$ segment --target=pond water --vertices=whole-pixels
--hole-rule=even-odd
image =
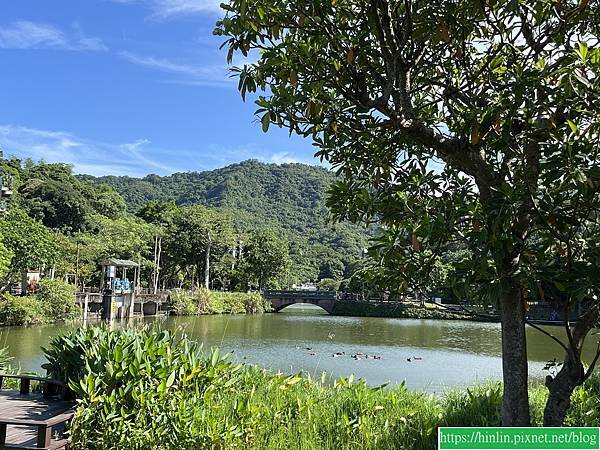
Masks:
[[[301,371],[320,377],[322,372],[335,376],[353,376],[365,378],[370,385],[406,383],[410,389],[439,392],[449,387],[466,386],[492,379],[501,379],[501,359],[500,328],[499,324],[455,321],[345,317],[331,316],[315,306],[295,305],[275,314],[153,318],[145,318],[144,322],[158,322],[162,327],[187,333],[190,337],[204,344],[206,349],[215,346],[232,353],[237,360],[289,373]],[[41,348],[52,337],[72,327],[67,325],[0,328],[0,346],[7,346],[14,359],[13,363],[24,371],[42,371],[40,367],[44,360]],[[546,361],[556,358],[561,361],[563,355],[559,346],[536,330],[528,329],[528,347],[530,362],[530,376],[540,379],[547,374],[542,369]],[[594,349],[590,338],[584,354],[589,360]],[[549,327],[553,334],[562,337],[564,331],[558,327]],[[352,358],[358,352],[370,357]],[[333,356],[337,352],[345,354],[338,357]]]

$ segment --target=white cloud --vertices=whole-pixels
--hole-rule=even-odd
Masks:
[[[215,64],[211,64],[200,66],[177,62],[167,59],[141,55],[126,51],[119,51],[119,56],[134,64],[145,67],[180,76],[180,78],[168,81],[184,84],[203,85],[217,85],[230,86],[236,82],[229,77],[227,66]]]
[[[147,3],[152,12],[152,17],[157,18],[167,18],[175,16],[221,13],[221,10],[219,5],[226,0],[111,0],[116,3]]]
[[[299,163],[303,162],[298,158],[292,154],[288,152],[278,152],[273,154],[272,154],[267,158],[266,162],[271,162],[276,164]]]
[[[165,165],[156,160],[156,156],[165,152],[159,149],[148,148],[150,141],[142,139],[132,143],[114,144],[84,139],[68,132],[43,130],[13,125],[0,125],[0,148],[4,149],[5,157],[14,154],[20,158],[30,158],[36,161],[43,160],[47,162],[60,162],[73,164],[75,173],[84,173],[94,175],[118,175],[143,176],[151,172],[163,174],[175,172],[176,168]]]
[[[52,25],[27,21],[16,21],[0,28],[0,48],[13,49],[45,49],[68,50],[91,51],[103,51],[108,49],[100,38],[85,36],[77,24],[73,25],[73,30],[67,33]]]
[[[219,6],[222,1],[220,0],[153,0],[153,9],[156,16],[164,18],[172,16],[220,12],[221,10]]]
[[[249,159],[255,159],[267,163],[281,164],[296,163],[300,163],[310,165],[324,165],[317,159],[313,157],[306,158],[290,151],[281,151],[275,152],[253,144],[249,144],[241,146],[226,146],[215,144],[210,145],[208,154],[211,160],[218,166],[222,166]]]
[[[133,142],[123,143],[110,143],[82,138],[70,132],[38,129],[14,125],[0,125],[0,147],[4,152],[5,157],[14,155],[21,159],[30,158],[35,161],[39,161],[69,163],[73,165],[75,173],[99,176],[106,175],[124,175],[136,177],[142,177],[150,173],[165,175],[180,171],[207,170],[221,167],[249,159],[278,164],[297,163],[316,165],[320,164],[316,158],[304,157],[291,151],[274,152],[254,144],[235,146],[225,146],[218,144],[205,144],[199,149],[166,149],[154,146],[148,139],[139,139]]]

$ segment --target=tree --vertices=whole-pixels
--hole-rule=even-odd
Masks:
[[[174,216],[173,223],[167,233],[165,245],[171,261],[171,267],[177,271],[183,270],[188,272],[192,287],[199,286],[200,272],[204,273],[204,283],[205,288],[210,288],[210,261],[219,260],[224,253],[231,251],[235,242],[235,230],[230,216],[226,213],[201,206],[192,206],[178,209]]]
[[[22,181],[18,189],[18,193],[23,206],[30,216],[42,221],[48,227],[68,232],[75,232],[84,230],[88,227],[91,214],[100,214],[114,219],[125,214],[126,206],[124,200],[116,191],[106,184],[100,184],[96,185],[80,181],[72,172],[72,166],[65,164],[52,164],[27,162],[25,169],[21,169]]]
[[[449,241],[464,239],[473,253],[468,280],[499,305],[501,324],[504,392],[502,410],[503,425],[529,425],[525,301],[543,281],[558,284],[565,294],[564,309],[567,314],[584,298],[593,299],[600,276],[597,272],[600,165],[598,154],[600,98],[599,2],[595,0],[531,1],[526,2],[341,0],[333,2],[266,0],[234,0],[223,6],[227,15],[217,23],[215,34],[225,36],[229,63],[235,53],[258,55],[257,61],[236,69],[242,97],[259,89],[265,92],[256,101],[263,131],[273,124],[313,139],[320,157],[326,159],[343,179],[332,188],[329,204],[338,219],[381,224],[394,239],[388,241],[400,261],[412,261],[428,249],[433,258]],[[581,360],[581,344],[598,317],[600,305],[594,299],[574,328],[566,322],[565,363],[557,376],[548,378],[549,398],[545,414],[545,424],[561,424],[573,388],[588,378],[597,358],[586,371]]]
[[[289,254],[287,241],[278,236],[271,229],[265,229],[256,232],[251,235],[244,249],[243,257],[244,259],[244,271],[247,275],[250,282],[262,290],[271,282],[279,276],[283,274],[289,265]]]
[[[13,253],[4,245],[3,240],[4,240],[2,235],[0,235],[0,279],[4,279],[10,269],[10,265],[13,257]]]
[[[154,245],[152,283],[155,295],[159,285],[161,270],[162,254],[162,240],[168,226],[172,225],[174,217],[177,211],[177,207],[174,201],[150,201],[143,206],[136,214],[147,222],[156,225],[156,234],[154,238]]]
[[[55,241],[54,234],[39,222],[31,218],[22,210],[12,207],[7,216],[0,220],[0,235],[3,239],[2,243],[8,254],[11,258],[9,268],[0,284],[0,293],[5,290],[25,271],[38,268],[43,269],[52,266],[59,258],[59,248]]]

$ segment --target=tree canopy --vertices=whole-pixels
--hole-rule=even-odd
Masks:
[[[366,244],[368,236],[363,227],[354,226],[347,222],[331,223],[326,201],[327,190],[337,179],[334,173],[322,167],[299,164],[266,164],[258,161],[250,160],[219,169],[201,172],[176,173],[168,176],[151,175],[141,178],[107,176],[98,178],[81,175],[80,180],[110,185],[120,193],[126,201],[130,211],[152,223],[166,223],[175,206],[201,205],[228,211],[242,240],[246,242],[245,236],[264,229],[273,229],[290,243],[289,282],[300,283],[334,275],[339,280],[346,278]],[[332,275],[325,266],[335,268]]]
[[[543,294],[539,286],[551,281],[565,293],[562,306],[567,314],[583,298],[595,298],[598,283],[597,222],[599,209],[600,65],[598,1],[529,1],[525,2],[340,0],[334,1],[233,0],[223,6],[226,15],[217,24],[215,34],[224,36],[230,64],[237,52],[256,61],[235,68],[242,97],[262,90],[255,101],[264,132],[275,125],[313,139],[318,155],[328,161],[342,178],[331,191],[329,205],[338,219],[381,224],[383,232],[371,252],[385,265],[397,265],[399,277],[420,281],[440,251],[457,240],[465,243],[474,255],[459,268],[467,275],[468,284],[498,303],[502,322],[504,387],[503,424],[528,425],[526,326],[525,298]],[[565,363],[557,377],[547,379],[550,395],[545,415],[547,425],[562,422],[571,391],[589,375],[580,358],[581,343],[600,312],[595,301],[575,327],[566,324]]]

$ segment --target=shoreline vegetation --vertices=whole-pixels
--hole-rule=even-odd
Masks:
[[[22,326],[73,321],[82,317],[81,308],[73,302],[75,292],[73,286],[62,281],[45,278],[40,283],[38,292],[34,295],[22,296],[14,296],[7,293],[0,294],[0,326]],[[200,288],[193,291],[180,289],[173,290],[170,295],[171,313],[179,316],[225,314],[259,314],[272,312],[272,304],[257,292],[236,292],[214,291]],[[349,300],[341,300],[336,303],[333,315],[344,316],[444,320],[497,321],[493,317],[472,315],[465,312],[452,311],[441,307],[430,305],[423,307],[409,303],[389,302],[372,302]]]
[[[179,289],[173,290],[170,294],[172,313],[176,315],[197,315],[220,314],[258,314],[271,311],[271,304],[259,292],[232,292],[212,291],[204,288],[200,288],[193,291],[183,290]]]
[[[36,293],[28,296],[15,296],[5,292],[0,295],[0,326],[19,326],[39,324],[45,324],[75,320],[82,317],[82,310],[75,302],[75,287],[58,279],[43,278],[40,282]]]
[[[490,383],[466,389],[453,389],[439,396],[410,391],[402,385],[395,387],[370,387],[363,380],[345,379],[331,380],[325,374],[318,380],[302,374],[287,375],[233,362],[216,348],[208,352],[185,336],[146,326],[111,332],[106,326],[78,329],[53,339],[46,351],[48,376],[67,380],[80,401],[71,432],[71,449],[185,449],[204,448],[295,449],[406,448],[417,449],[435,449],[438,426],[498,426],[501,420],[502,389],[500,383]],[[566,423],[571,426],[600,426],[600,377],[596,376],[574,392]],[[533,425],[541,425],[547,389],[539,384],[530,386],[530,399]]]
[[[346,316],[367,317],[396,318],[415,319],[448,320],[461,320],[485,322],[498,322],[498,319],[490,315],[479,314],[471,314],[467,312],[454,311],[441,307],[429,305],[427,306],[419,306],[408,303],[392,302],[388,303],[384,302],[374,302],[347,300],[337,301],[332,315]]]

